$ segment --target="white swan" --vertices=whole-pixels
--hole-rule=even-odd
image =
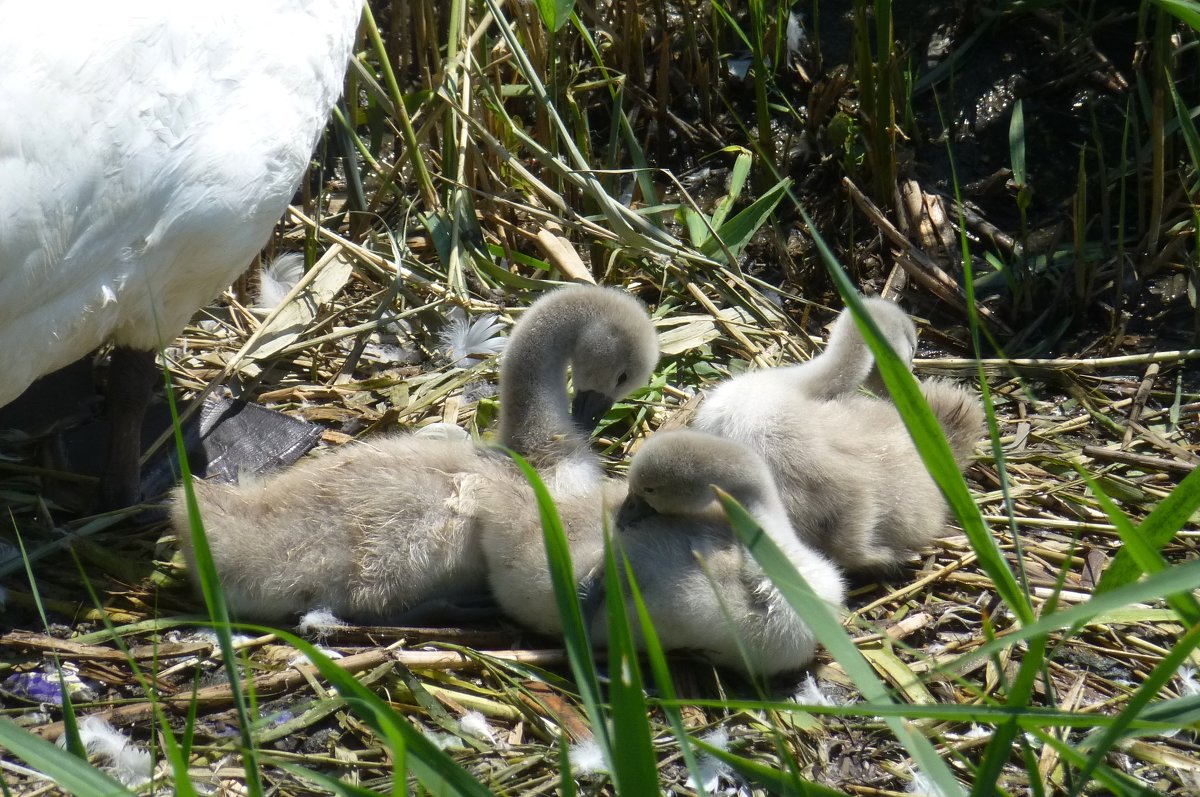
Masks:
[[[466,441],[396,435],[351,444],[262,480],[237,486],[198,482],[195,487],[216,568],[231,608],[241,616],[276,621],[312,608],[325,608],[342,618],[366,622],[392,622],[404,611],[425,601],[486,591],[487,572],[480,544],[481,515],[491,504],[529,489],[514,463],[500,452]],[[565,373],[571,364],[577,402],[596,412],[646,382],[658,357],[657,338],[642,305],[627,293],[593,286],[575,286],[556,290],[534,303],[515,326],[501,367],[501,442],[529,457],[539,468],[557,498],[594,503],[599,514],[602,476],[596,456],[589,451],[587,433],[569,412]],[[191,570],[196,573],[186,510],[178,493],[172,517]]]
[[[803,541],[823,552],[846,570],[871,570],[893,567],[944,532],[947,508],[937,486],[925,468],[893,403],[853,392],[869,377],[873,361],[846,310],[837,322],[825,352],[804,365],[757,371],[736,377],[716,387],[697,412],[691,425],[697,429],[743,442],[764,457],[774,475],[793,526]],[[982,432],[983,414],[977,397],[967,390],[942,381],[924,381],[920,387],[948,439],[959,466],[964,468]],[[895,305],[874,299],[867,306],[894,350],[910,363],[915,340],[911,323]]]
[[[341,87],[363,0],[214,0],[204,3],[116,0],[102,3],[73,3],[56,15],[35,4],[0,1],[0,46],[7,67],[0,72],[0,345],[0,407],[17,397],[34,379],[77,360],[108,341],[115,345],[108,402],[113,431],[101,499],[109,507],[136,501],[141,419],[157,373],[152,353],[171,342],[194,313],[250,265],[293,194]]]
[[[805,667],[812,659],[818,643],[807,624],[795,613],[732,531],[712,489],[714,485],[728,492],[743,505],[819,597],[835,608],[844,599],[844,587],[839,570],[830,560],[805,545],[794,533],[766,463],[747,447],[734,441],[694,431],[673,431],[654,434],[636,453],[629,469],[628,496],[618,515],[615,542],[628,558],[637,583],[664,649],[697,651],[716,664],[765,676]],[[593,622],[597,641],[608,638],[605,617],[597,616]],[[632,603],[627,604],[633,619]]]

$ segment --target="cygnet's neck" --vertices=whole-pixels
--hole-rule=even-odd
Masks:
[[[859,332],[852,318],[843,316],[834,326],[824,351],[805,363],[785,369],[799,391],[814,399],[829,400],[854,392],[862,385],[871,371],[874,361],[872,353]]]
[[[525,317],[507,346],[502,363],[500,380],[501,388],[500,403],[501,413],[500,436],[502,444],[531,459],[539,459],[549,455],[557,459],[587,445],[587,439],[575,426],[570,414],[566,383],[566,371],[585,320],[569,304],[560,303],[538,306],[529,311],[537,315]]]

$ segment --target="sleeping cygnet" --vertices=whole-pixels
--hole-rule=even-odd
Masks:
[[[390,622],[409,608],[430,600],[477,594],[485,589],[486,570],[478,536],[484,489],[506,495],[525,489],[525,480],[508,456],[468,440],[432,439],[403,434],[355,443],[273,475],[237,486],[196,482],[195,489],[216,568],[234,614],[273,622],[313,608],[326,608],[343,619],[375,623]],[[599,506],[601,470],[587,443],[590,429],[609,404],[646,382],[658,357],[657,338],[643,306],[627,293],[593,286],[573,286],[554,291],[534,303],[514,327],[500,372],[501,443],[532,459],[557,494],[592,495]],[[172,517],[190,568],[195,572],[186,508],[178,494]],[[578,418],[572,418],[566,387],[567,365],[572,365]]]
[[[850,571],[891,570],[945,531],[947,508],[937,486],[925,468],[893,403],[854,392],[870,374],[873,360],[847,311],[839,318],[825,352],[804,365],[756,371],[719,384],[700,407],[692,423],[695,428],[743,442],[765,458],[775,478],[792,523],[800,538]],[[945,381],[925,380],[920,385],[961,469],[965,467],[983,431],[983,412],[976,394]],[[915,341],[912,324],[897,306],[879,299],[867,301],[869,311],[894,350],[910,363]]]
[[[715,664],[763,676],[802,668],[812,660],[818,642],[807,625],[794,611],[733,532],[712,488],[716,485],[730,494],[752,515],[821,600],[833,607],[841,606],[845,593],[840,571],[829,559],[804,544],[792,529],[768,467],[762,458],[741,443],[693,431],[672,431],[655,434],[636,452],[629,470],[628,495],[618,514],[615,542],[631,563],[634,577],[664,649],[697,651]],[[592,620],[596,640],[607,639],[607,621],[603,612]],[[634,623],[633,605],[627,597],[627,608]]]

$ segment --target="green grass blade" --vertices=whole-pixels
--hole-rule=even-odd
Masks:
[[[109,638],[127,658],[127,663],[136,681],[151,704],[166,757],[171,765],[175,780],[173,787],[176,797],[189,797],[196,794],[195,788],[188,774],[188,761],[190,753],[190,738],[194,724],[196,704],[192,703],[189,710],[190,717],[185,727],[186,740],[184,745],[180,745],[157,700],[157,691],[146,677],[121,636],[106,613],[101,611],[100,616]],[[93,606],[99,608],[103,606],[76,552],[71,551],[80,581],[86,591]],[[70,720],[74,724],[73,712]],[[64,723],[67,716],[64,709]]]
[[[1173,566],[1136,582],[1093,596],[1090,600],[1042,617],[1032,624],[1014,629],[1003,637],[986,643],[946,665],[945,669],[952,670],[983,657],[991,656],[1019,642],[1035,638],[1050,632],[1083,623],[1101,614],[1118,609],[1133,603],[1156,600],[1179,593],[1190,593],[1200,581],[1200,558]]]
[[[731,170],[728,193],[717,201],[712,214],[711,223],[714,229],[720,229],[725,223],[737,200],[740,196],[750,175],[750,170],[753,163],[753,158],[750,152],[741,147],[730,147],[725,150],[738,152]]]
[[[577,791],[571,767],[569,747],[566,735],[560,733],[557,744],[559,767],[559,797],[576,797]]]
[[[63,674],[61,662],[58,656],[54,655],[53,659],[61,696],[64,732],[67,752],[86,762],[87,754],[80,736],[72,699]],[[14,518],[13,527],[32,596],[44,630],[48,633],[50,626],[30,558],[25,549],[24,540]]]
[[[1167,81],[1167,85],[1171,95],[1176,113],[1176,117],[1183,137],[1187,146],[1193,168],[1200,168],[1200,133],[1198,133],[1192,118],[1192,114],[1184,103],[1178,92],[1174,81]]]
[[[1129,725],[1132,730],[1139,723],[1164,724],[1176,728],[1194,726],[1200,723],[1200,694],[1194,694],[1151,704],[1139,719]]]
[[[791,178],[785,178],[765,192],[750,205],[721,225],[716,231],[720,240],[734,256],[738,255],[770,217],[791,186]],[[701,248],[702,253],[710,257],[716,257],[721,251],[720,243],[714,240],[708,240]]]
[[[681,751],[699,797],[707,797],[698,761],[684,724],[680,707],[671,703],[677,696],[661,642],[633,574],[631,564],[622,556],[626,580],[629,586],[628,600],[632,601],[637,616],[645,653],[658,692],[663,698],[659,705],[665,715],[680,746]],[[614,558],[610,545],[606,551],[606,567],[610,567],[609,559]]]
[[[731,711],[761,711],[765,710],[866,719],[882,717],[894,717],[966,724],[999,724],[1015,720],[1023,730],[1049,728],[1095,729],[1110,727],[1117,717],[1093,712],[1075,712],[1039,706],[1018,706],[998,704],[905,704],[868,702],[843,705],[804,705],[757,699],[692,699],[684,701],[663,699],[651,701],[658,706],[679,708],[686,705]],[[1200,719],[1200,696],[1189,696],[1153,704],[1142,716],[1130,721],[1129,730],[1147,734],[1158,733],[1190,725]]]
[[[622,794],[652,794],[658,791],[658,774],[648,711],[634,637],[626,610],[619,569],[614,561],[611,536],[605,544],[605,581],[608,633],[609,690],[612,715],[612,735],[621,742],[620,755],[615,755],[614,782]]]
[[[1200,468],[1187,475],[1166,498],[1162,500],[1136,528],[1131,535],[1156,552],[1162,549],[1187,522],[1200,505]],[[1126,546],[1122,547],[1104,573],[1096,589],[1097,594],[1104,593],[1135,581],[1147,570],[1140,566],[1126,540]]]
[[[53,780],[71,794],[105,797],[109,795],[128,795],[133,794],[116,780],[92,766],[86,761],[48,741],[36,736],[21,728],[6,717],[0,717],[0,746],[6,748],[10,753]]]
[[[1014,182],[1018,188],[1025,186],[1026,182],[1025,159],[1025,128],[1023,114],[1023,102],[1019,99],[1014,102],[1009,130],[1009,141],[1011,165]]]
[[[537,501],[555,599],[563,624],[564,643],[581,698],[592,722],[593,732],[600,745],[610,772],[616,773],[615,756],[602,705],[601,693],[590,640],[579,602],[570,553],[562,523],[551,496],[536,471],[517,452],[507,451],[523,474],[533,490]]]
[[[198,577],[207,610],[221,650],[233,697],[243,755],[243,765],[247,780],[246,787],[251,797],[261,797],[263,791],[253,740],[250,733],[251,719],[237,666],[238,659],[233,646],[229,614],[202,522],[193,484],[169,370],[164,368],[167,400],[172,422],[175,445],[180,471],[180,477],[188,514],[189,530]]]
[[[574,5],[574,0],[533,0],[544,25],[553,33],[558,32],[570,18]]]
[[[866,699],[875,703],[888,704],[894,702],[890,694],[822,598],[817,595],[774,543],[761,529],[755,520],[731,497],[718,489],[718,496],[738,537],[746,546],[769,578],[822,644],[843,668]],[[911,728],[899,717],[884,717],[884,721],[923,772],[932,779],[946,797],[962,794],[963,790],[930,742]]]
[[[1195,30],[1200,31],[1200,3],[1195,0],[1152,0],[1153,3],[1179,19]]]
[[[1147,539],[1148,535],[1136,528],[1124,513],[1119,510],[1096,481],[1080,469],[1080,474],[1089,486],[1122,540],[1123,545],[1119,553],[1126,553],[1139,571],[1147,573],[1160,572],[1168,566],[1155,546]],[[1200,624],[1200,606],[1193,595],[1187,593],[1166,596],[1167,603],[1190,625]],[[1159,506],[1171,499],[1169,495]],[[1154,511],[1146,518],[1148,522]]]
[[[1104,790],[1097,790],[1094,783],[1092,793],[1125,797],[1162,797],[1162,793],[1138,781],[1132,776],[1102,765],[1095,770],[1095,779]],[[1032,729],[1029,734],[1045,745],[1054,749],[1064,761],[1077,767],[1084,766],[1085,756],[1073,747],[1049,732],[1038,729]],[[1032,758],[1033,767],[1032,771],[1036,771],[1036,758]],[[1027,762],[1032,757],[1026,757]]]
[[[996,728],[985,750],[970,793],[972,797],[983,797],[992,793],[1005,764],[1011,759],[1013,743],[1020,731],[1020,725],[1015,717]],[[1030,705],[1037,676],[1044,669],[1046,637],[1042,636],[1031,641],[1027,652],[1022,658],[1018,673],[1007,693],[1005,703],[1020,713]]]
[[[190,750],[190,745],[181,745],[175,736],[160,705],[156,705],[154,714],[159,726],[165,756],[170,763],[174,778],[172,786],[175,797],[193,797],[198,794],[189,774],[188,757]],[[190,740],[191,725],[184,729]]]
[[[87,753],[79,732],[78,719],[74,708],[73,701],[62,670],[62,663],[56,654],[53,658],[62,701],[61,705],[65,739],[66,737],[66,748],[69,752],[82,760],[87,761]]]

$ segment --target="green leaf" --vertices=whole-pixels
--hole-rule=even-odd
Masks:
[[[1195,0],[1152,0],[1156,5],[1184,22],[1195,30],[1200,31],[1200,3]]]
[[[1142,522],[1130,534],[1155,551],[1160,551],[1189,520],[1200,504],[1200,468],[1184,478],[1167,497],[1160,502]],[[1095,591],[1098,595],[1135,581],[1146,571],[1135,559],[1127,540],[1104,573]]]
[[[973,500],[937,421],[928,407],[914,377],[892,351],[864,307],[855,287],[826,244],[806,211],[798,207],[830,275],[855,319],[862,334],[873,354],[881,375],[923,462],[938,485],[978,556],[979,564],[995,585],[998,593],[1023,624],[1032,622],[1035,616],[1028,596],[1021,589]]]
[[[205,532],[195,494],[180,421],[175,403],[169,369],[164,369],[168,405],[172,421],[174,439],[180,470],[180,477],[188,518],[190,539],[198,578],[206,607],[221,650],[237,715],[247,790],[252,797],[260,797],[263,793],[256,753],[250,733],[251,719],[237,666],[238,659],[233,647],[229,614]]]
[[[1194,169],[1200,168],[1200,137],[1193,121],[1191,113],[1184,103],[1178,92],[1174,80],[1167,80],[1166,82],[1171,94],[1176,113],[1176,118],[1188,149],[1192,165]]]
[[[1001,724],[1014,720],[1023,730],[1069,728],[1088,729],[1106,728],[1115,723],[1117,717],[1093,712],[1073,712],[1060,709],[1026,705],[903,704],[868,702],[843,705],[801,705],[789,702],[738,699],[734,698],[674,700],[664,698],[654,702],[665,709],[686,706],[704,707],[724,711],[771,711],[867,719],[884,717],[972,724]],[[1200,694],[1154,703],[1143,715],[1129,722],[1129,729],[1150,734],[1188,726],[1200,719]]]
[[[707,797],[703,784],[698,761],[684,724],[680,707],[670,703],[677,696],[660,640],[633,574],[632,566],[622,554],[625,578],[629,586],[629,597],[635,609],[643,642],[644,651],[658,692],[663,699],[660,705],[680,746],[687,767],[700,797]],[[616,567],[611,544],[606,547],[606,567]],[[619,599],[623,602],[627,599],[622,594]]]
[[[785,178],[767,191],[755,201],[717,229],[717,235],[726,248],[736,257],[768,219],[791,186],[791,178]],[[715,258],[721,251],[720,242],[709,239],[700,249],[704,255]]]
[[[710,238],[709,229],[701,213],[686,205],[681,205],[677,216],[678,220],[682,222],[688,233],[689,239],[693,246],[700,248]]]
[[[1085,749],[1092,748],[1092,752],[1079,776],[1077,783],[1070,796],[1076,797],[1090,780],[1092,774],[1119,740],[1127,735],[1127,730],[1160,691],[1174,676],[1200,642],[1200,624],[1191,629],[1152,670],[1113,723],[1103,730],[1098,730],[1089,735],[1080,746]]]
[[[1011,165],[1014,182],[1019,189],[1026,185],[1025,156],[1025,131],[1022,100],[1018,99],[1013,106],[1012,114],[1009,131],[1009,142]]]
[[[729,214],[741,193],[748,179],[753,161],[751,153],[741,147],[733,147],[725,149],[739,152],[731,171],[728,193],[718,201],[712,215],[710,222],[714,229],[719,230],[725,222]]]
[[[1200,558],[1176,565],[1137,581],[1101,594],[1097,593],[1090,600],[1042,617],[1034,623],[1010,630],[1005,636],[988,642],[938,669],[952,671],[980,658],[991,656],[1022,641],[1035,638],[1052,631],[1084,623],[1101,614],[1135,603],[1162,599],[1178,593],[1190,593],[1200,582]]]
[[[506,449],[533,489],[539,510],[548,563],[555,599],[563,625],[564,642],[584,707],[592,721],[593,733],[603,752],[608,769],[616,776],[615,755],[602,706],[601,693],[590,639],[579,602],[570,552],[562,523],[550,494],[534,468],[516,452]]]
[[[576,797],[577,791],[571,769],[569,745],[565,734],[560,734],[558,738],[559,780],[559,797]]]
[[[544,25],[552,32],[556,33],[563,27],[570,18],[573,10],[574,0],[535,0],[535,4]]]
[[[67,751],[22,729],[6,717],[0,717],[0,746],[33,768],[43,773],[69,793],[99,797],[110,795],[131,795],[132,793],[116,780]]]
[[[649,718],[635,642],[625,606],[620,575],[614,560],[611,539],[606,539],[604,576],[607,601],[609,690],[612,710],[613,738],[621,741],[620,755],[615,755],[614,783],[618,785],[619,794],[653,794],[658,792],[658,775]]]

